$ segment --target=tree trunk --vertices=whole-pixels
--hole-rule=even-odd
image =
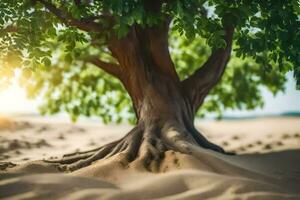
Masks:
[[[134,27],[125,38],[121,39],[111,38],[109,46],[113,56],[117,59],[121,67],[119,78],[130,95],[137,118],[137,124],[130,132],[121,139],[96,149],[90,151],[66,155],[62,160],[49,161],[61,164],[61,169],[72,171],[88,165],[97,160],[104,159],[117,155],[121,156],[128,163],[135,161],[141,162],[148,170],[155,170],[159,164],[164,155],[165,151],[172,150],[197,156],[199,152],[199,148],[205,148],[224,153],[222,148],[209,142],[205,137],[196,130],[193,123],[196,111],[195,106],[187,89],[187,84],[182,83],[178,77],[168,51],[168,28],[169,24],[166,23],[159,27],[143,29],[139,27]]]

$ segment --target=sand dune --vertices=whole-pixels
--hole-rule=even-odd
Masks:
[[[125,167],[119,162],[99,161],[90,166],[68,174],[61,174],[55,167],[40,161],[35,161],[46,157],[60,155],[77,148],[84,149],[110,141],[121,136],[129,126],[117,127],[108,127],[88,123],[73,125],[62,123],[29,120],[27,125],[20,121],[11,122],[14,126],[0,128],[0,142],[6,141],[5,146],[2,144],[1,161],[2,171],[0,171],[0,199],[107,199],[111,200],[120,199],[136,200],[145,199],[182,199],[186,200],[217,199],[300,199],[300,139],[297,135],[300,131],[300,118],[277,118],[242,121],[218,122],[205,122],[199,123],[200,129],[204,130],[212,141],[221,144],[226,142],[225,148],[243,154],[234,156],[223,155],[204,149],[199,149],[199,158],[171,151],[166,152],[163,160],[160,165],[157,173],[149,173],[144,168],[133,162],[129,167]],[[35,145],[42,137],[48,145]],[[21,145],[10,146],[13,140],[17,140]],[[25,141],[31,142],[29,147],[21,144]],[[16,149],[21,154],[15,154]],[[271,148],[264,148],[267,144]],[[104,134],[95,134],[100,131]],[[110,159],[118,159],[117,156]]]

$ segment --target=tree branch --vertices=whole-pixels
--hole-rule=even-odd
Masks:
[[[187,95],[191,102],[194,113],[200,107],[209,91],[215,86],[222,76],[230,57],[234,28],[231,26],[224,29],[226,33],[225,38],[227,45],[224,49],[220,48],[215,50],[210,56],[203,66],[197,70],[189,77],[182,82],[183,87],[187,94]]]
[[[136,31],[138,39],[145,52],[140,52],[145,55],[149,54],[150,61],[152,62],[152,67],[158,67],[156,68],[165,75],[170,77],[177,82],[180,82],[180,80],[177,73],[175,69],[175,67],[170,55],[169,48],[168,35],[169,29],[169,25],[171,21],[172,20],[168,19],[163,22],[163,23],[156,27],[150,27],[146,28],[136,27]],[[143,48],[146,47],[148,48]]]
[[[102,25],[93,21],[94,19],[94,18],[91,20],[81,19],[83,20],[76,19],[71,16],[67,13],[66,12],[59,9],[57,7],[50,3],[44,0],[37,0],[35,1],[39,2],[44,5],[46,9],[47,9],[52,13],[60,20],[67,25],[73,26],[85,31],[101,32],[104,29]]]
[[[91,57],[87,59],[84,60],[86,61],[93,64],[103,70],[107,73],[120,79],[121,81],[122,79],[122,74],[119,65],[107,62],[101,60],[97,57]]]

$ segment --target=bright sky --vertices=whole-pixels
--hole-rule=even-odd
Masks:
[[[300,112],[300,90],[296,90],[296,82],[294,78],[293,77],[293,73],[289,72],[287,75],[288,80],[285,86],[287,88],[286,89],[285,93],[280,93],[278,94],[274,97],[270,92],[265,89],[262,92],[265,104],[264,108],[260,109],[260,108],[250,111],[240,111],[236,110],[232,111],[226,111],[223,115],[230,116],[245,116],[258,115],[279,114],[284,112],[297,111],[295,112]]]
[[[37,112],[38,101],[36,100],[29,100],[26,96],[25,91],[16,83],[14,83],[9,89],[2,91],[0,91],[0,114],[4,115],[7,114],[29,113],[37,113],[38,111]]]
[[[223,115],[230,116],[246,116],[255,115],[278,114],[284,112],[292,111],[296,111],[300,112],[300,90],[297,91],[295,88],[295,82],[293,78],[292,73],[288,73],[288,81],[286,84],[286,94],[279,93],[275,98],[270,92],[264,90],[263,94],[265,101],[265,107],[262,109],[258,109],[251,111],[236,111],[238,110],[230,111],[226,111]],[[21,114],[28,113],[37,113],[38,111],[37,109],[39,100],[29,100],[26,96],[25,92],[15,83],[8,89],[4,91],[0,91],[0,115],[14,114],[23,113]]]

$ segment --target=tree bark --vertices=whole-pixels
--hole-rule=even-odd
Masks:
[[[204,64],[204,65],[197,70],[192,75],[182,82],[183,86],[185,89],[193,107],[193,111],[196,112],[202,104],[205,98],[209,92],[218,82],[221,78],[223,74],[229,60],[231,52],[233,34],[234,32],[234,27],[230,26],[225,28],[225,37],[226,47],[214,50],[208,59]]]
[[[204,148],[224,153],[224,150],[220,147],[211,143],[200,133],[195,128],[193,122],[196,112],[196,108],[199,103],[197,92],[203,86],[207,90],[215,84],[223,72],[230,54],[231,42],[225,50],[219,50],[213,53],[211,57],[200,71],[196,71],[195,74],[183,82],[180,81],[176,72],[168,50],[168,35],[169,23],[165,22],[160,27],[146,28],[134,26],[125,38],[119,39],[112,37],[109,42],[109,48],[113,56],[119,61],[118,72],[119,78],[128,92],[132,100],[134,109],[138,120],[136,126],[129,133],[119,140],[96,149],[90,151],[67,155],[63,159],[51,161],[62,165],[62,169],[72,171],[88,165],[97,160],[111,157],[116,155],[122,155],[126,163],[129,163],[136,160],[142,162],[147,169],[152,170],[156,169],[166,150],[173,150],[188,154],[196,155],[198,151],[197,148]],[[206,73],[213,74],[214,70],[216,75],[212,75],[214,82],[210,83],[212,79],[205,76]],[[153,161],[155,167],[150,169],[149,163]],[[232,37],[229,31],[225,37]],[[201,98],[204,98],[203,93],[200,94]],[[196,86],[192,88],[192,82]],[[213,61],[220,59],[217,63]]]

